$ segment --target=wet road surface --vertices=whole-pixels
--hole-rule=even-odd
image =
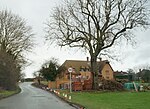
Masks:
[[[59,99],[53,95],[43,90],[36,88],[30,85],[32,84],[28,82],[24,82],[26,83],[21,83],[20,86],[22,90],[20,93],[11,97],[3,99],[4,100],[0,100],[0,109],[74,109],[74,108],[70,106],[70,105]]]

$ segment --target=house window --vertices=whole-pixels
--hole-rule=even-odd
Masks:
[[[75,72],[75,68],[73,68],[73,72]]]
[[[109,79],[109,76],[106,76],[106,79]]]
[[[81,73],[82,72],[86,72],[87,70],[87,68],[82,66],[80,68]]]
[[[89,72],[91,70],[88,68],[85,70]]]
[[[84,68],[82,67],[80,67],[80,71],[83,72],[84,70]]]
[[[104,71],[106,72],[106,75],[109,75],[109,73],[110,75],[109,70]]]
[[[83,67],[80,71],[84,72],[84,71]]]
[[[85,67],[85,70],[86,72],[90,70],[89,69],[88,67]]]

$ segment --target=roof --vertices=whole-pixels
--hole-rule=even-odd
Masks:
[[[81,68],[88,68],[89,70],[90,66],[90,61],[74,60],[67,60],[61,65],[67,67],[67,68],[71,67],[74,68],[76,72],[79,72]],[[103,60],[105,61],[98,61],[97,64],[99,67],[100,72],[106,64],[109,64],[108,60]]]
[[[128,73],[123,71],[116,71],[115,70],[114,75],[119,76],[124,75],[128,75]]]
[[[101,70],[102,72],[102,70],[106,64],[110,64],[109,63],[106,59],[105,61],[102,61],[98,62],[100,72]]]
[[[84,68],[86,68],[84,67],[89,68],[90,62],[86,61],[76,60],[67,60],[61,65],[67,67],[67,68],[71,67],[75,69],[76,72],[79,72],[81,70],[79,69],[83,67]]]

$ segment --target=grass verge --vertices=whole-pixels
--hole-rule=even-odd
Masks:
[[[68,90],[56,90],[61,93],[60,94],[55,94],[63,99],[68,101],[68,103],[72,103],[79,104],[87,109],[149,109],[150,107],[150,93],[149,91],[145,92],[93,92],[95,91],[89,92],[73,92],[70,94]],[[67,94],[67,96],[71,96],[72,99],[70,100],[67,98],[66,98],[62,95]]]
[[[0,100],[4,98],[6,98],[19,93],[21,90],[18,86],[17,90],[13,91],[9,91],[5,90],[0,91]]]
[[[86,109],[149,109],[150,107],[150,92],[118,92],[105,92],[107,93],[101,92],[74,92],[72,93],[71,94],[72,98],[72,102],[80,104],[84,106],[85,106]]]
[[[70,104],[72,103],[82,107],[82,106],[86,108],[84,109],[150,109],[150,91],[144,92],[99,92],[95,91],[89,92],[72,92],[70,95],[69,90],[56,90],[61,93],[59,94],[54,94],[56,95],[63,99],[63,100],[68,101],[69,105]],[[72,96],[70,97],[73,99],[69,100],[68,97],[66,98],[62,95],[67,94],[67,96]]]
[[[48,85],[48,81],[41,81],[41,85],[42,84],[46,86]]]

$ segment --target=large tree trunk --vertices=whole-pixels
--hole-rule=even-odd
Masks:
[[[97,61],[97,57],[95,56],[91,56],[91,70],[93,78],[92,79],[92,88],[95,90],[97,90],[98,86],[98,74]]]

